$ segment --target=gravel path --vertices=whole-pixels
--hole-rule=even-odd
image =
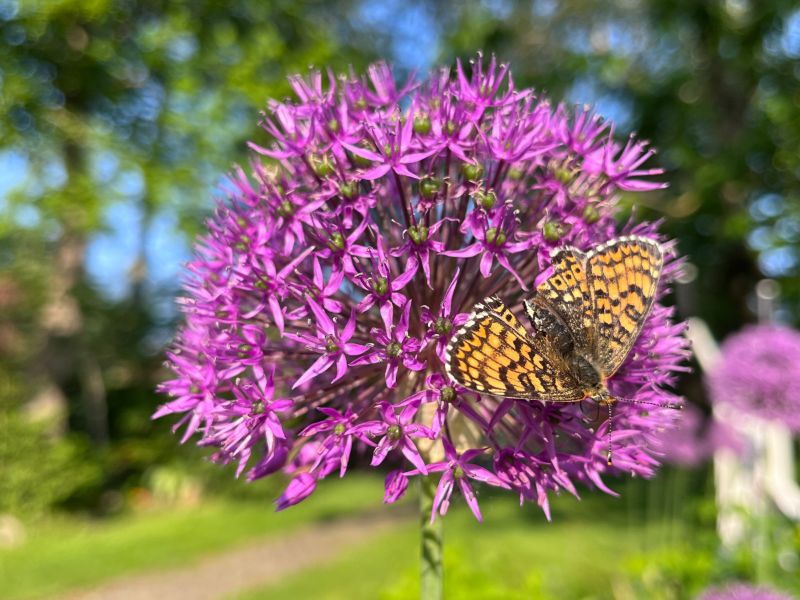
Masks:
[[[317,524],[283,537],[258,541],[215,556],[208,557],[188,566],[166,572],[149,572],[116,579],[90,590],[71,592],[60,597],[61,600],[217,600],[230,597],[251,588],[275,582],[291,574],[335,559],[342,549],[368,540],[408,520],[409,511],[392,509],[365,515]]]

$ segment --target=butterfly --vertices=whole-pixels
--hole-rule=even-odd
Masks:
[[[551,254],[552,275],[537,287],[532,298],[525,302],[525,310],[535,332],[532,336],[520,323],[512,311],[497,297],[489,297],[475,305],[465,324],[457,331],[446,348],[445,367],[449,378],[461,386],[479,393],[519,399],[552,402],[577,402],[589,398],[608,405],[615,401],[608,392],[606,382],[623,364],[641,331],[655,300],[664,260],[664,250],[656,240],[638,236],[623,236],[608,241],[585,252],[570,246],[555,249]]]

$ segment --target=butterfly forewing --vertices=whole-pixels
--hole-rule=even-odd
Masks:
[[[577,382],[564,367],[560,358],[555,352],[547,339],[540,337],[531,338],[522,327],[514,315],[499,299],[491,297],[476,305],[466,324],[458,331],[448,346],[446,354],[446,369],[450,378],[464,387],[480,393],[525,399],[569,402],[581,399],[583,394]]]
[[[644,238],[631,236],[618,238],[591,250],[587,255],[588,278],[594,311],[592,359],[595,365],[601,370],[604,377],[612,376],[625,360],[641,330],[654,302],[663,264],[663,251],[657,242]]]

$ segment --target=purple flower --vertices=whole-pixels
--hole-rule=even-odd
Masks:
[[[486,450],[482,448],[468,450],[460,455],[446,438],[442,438],[446,460],[428,466],[428,472],[443,472],[434,497],[431,518],[433,523],[437,512],[441,515],[446,514],[452,492],[457,485],[476,519],[481,522],[482,518],[475,493],[470,484],[468,479],[507,489],[511,487],[499,477],[490,471],[471,462]]]
[[[791,600],[792,596],[788,594],[763,586],[756,586],[744,583],[734,583],[728,585],[710,588],[701,595],[697,600]]]
[[[185,320],[166,356],[173,375],[159,387],[168,396],[153,417],[175,416],[184,441],[193,436],[219,461],[252,481],[279,471],[294,478],[277,502],[280,510],[313,494],[318,481],[333,473],[345,476],[353,456],[372,450],[372,466],[389,466],[384,499],[390,503],[402,495],[413,477],[441,472],[436,508],[444,513],[456,486],[477,516],[474,481],[512,490],[524,502],[536,502],[549,517],[548,494],[565,491],[576,496],[581,485],[613,493],[604,480],[609,473],[652,477],[662,454],[662,432],[676,425],[677,411],[618,403],[611,433],[616,466],[606,464],[609,424],[603,415],[590,420],[580,404],[529,402],[468,392],[445,377],[444,350],[477,302],[496,294],[519,316],[532,289],[550,275],[550,250],[566,244],[584,250],[623,234],[659,239],[668,253],[655,305],[626,361],[606,383],[613,396],[661,404],[678,400],[671,392],[688,353],[683,327],[660,301],[680,264],[672,243],[659,237],[657,223],[618,226],[616,202],[619,194],[663,187],[651,179],[661,171],[646,164],[653,150],[633,137],[624,146],[613,138],[613,125],[586,108],[571,109],[514,86],[509,66],[479,56],[473,62],[436,70],[428,79],[396,83],[391,68],[380,62],[363,75],[334,76],[331,71],[289,78],[295,100],[270,101],[262,124],[271,140],[265,146],[250,144],[255,155],[250,174],[236,168],[187,268],[181,307]]]
[[[411,301],[407,301],[404,306],[400,321],[392,327],[391,321],[385,321],[386,331],[375,328],[371,330],[371,335],[377,344],[372,351],[353,361],[353,366],[366,364],[385,363],[386,367],[385,373],[386,387],[395,388],[400,364],[413,371],[419,371],[425,369],[425,363],[417,359],[417,354],[421,347],[420,341],[408,335],[410,317]]]
[[[397,415],[394,404],[388,403],[381,403],[380,408],[381,420],[369,421],[355,426],[351,431],[366,443],[374,445],[373,439],[380,437],[373,454],[371,465],[376,466],[381,464],[392,450],[399,449],[403,455],[422,473],[427,474],[427,468],[412,438],[433,438],[433,433],[423,425],[412,422],[417,410],[417,406],[413,404],[406,404]]]
[[[779,325],[759,325],[747,327],[726,339],[721,346],[721,359],[714,369],[706,377],[713,401],[764,419],[780,421],[795,432],[800,431],[800,392],[797,382],[800,377],[800,333],[788,327]]]

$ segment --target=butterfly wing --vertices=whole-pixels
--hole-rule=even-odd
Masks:
[[[636,236],[627,236],[614,239],[591,250],[587,255],[588,280],[594,313],[592,358],[604,377],[612,376],[623,363],[638,336],[654,302],[663,264],[663,250],[656,241]]]
[[[521,399],[563,402],[572,402],[582,399],[584,395],[577,382],[570,374],[548,340],[542,336],[531,338],[520,324],[512,312],[497,298],[490,297],[475,306],[466,323],[455,335],[447,347],[445,365],[449,378],[466,388],[480,393]]]
[[[589,285],[585,254],[576,248],[568,246],[554,250],[551,256],[552,275],[539,285],[532,300],[526,303],[526,310],[534,328],[552,339],[561,354],[565,354],[575,350],[584,355],[589,355],[593,346],[592,338],[594,315],[593,303]]]

